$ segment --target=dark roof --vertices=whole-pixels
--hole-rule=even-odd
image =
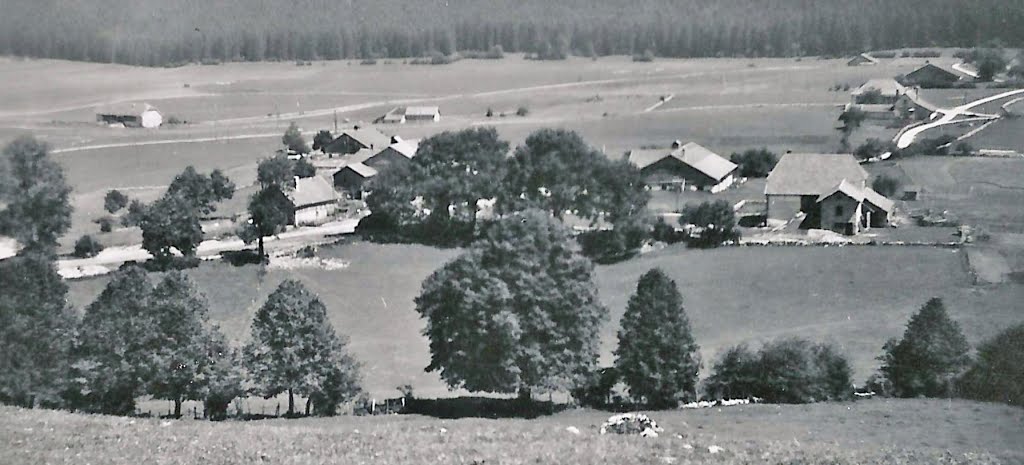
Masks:
[[[320,176],[313,176],[306,178],[299,178],[294,189],[292,189],[286,193],[288,197],[297,208],[331,202],[337,200],[338,196],[333,187],[327,180]]]
[[[843,179],[839,184],[819,196],[816,202],[820,202],[837,193],[841,193],[854,200],[860,202],[864,200],[864,192],[858,187],[852,184],[845,179]]]
[[[810,195],[819,196],[840,184],[844,179],[857,186],[864,185],[868,177],[868,173],[860,166],[852,155],[846,154],[830,154],[786,153],[768,176],[764,194],[771,195]]]
[[[917,74],[927,72],[929,71],[950,78],[950,80],[960,80],[961,75],[931,63],[927,63],[905,75],[913,80],[913,76]]]
[[[673,157],[700,172],[716,180],[722,180],[736,169],[737,165],[702,146],[693,142],[690,142],[682,146],[667,152],[663,149],[632,150],[629,154],[627,159],[641,169],[642,169],[668,157]]]

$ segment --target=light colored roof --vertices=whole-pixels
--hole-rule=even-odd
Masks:
[[[388,147],[385,147],[379,150],[367,148],[361,149],[355,153],[344,156],[342,162],[348,165],[358,163],[362,163],[371,158]]]
[[[350,137],[366,147],[371,147],[375,149],[381,149],[391,144],[391,138],[374,128],[361,127],[358,129],[350,129],[346,130],[341,134],[346,134]]]
[[[96,109],[96,113],[102,115],[117,115],[121,116],[128,115],[140,115],[145,112],[151,110],[156,111],[156,108],[146,103],[140,103],[125,102],[102,106]]]
[[[859,202],[864,201],[864,192],[858,187],[852,184],[845,179],[843,179],[834,187],[830,190],[822,194],[818,197],[817,202],[820,202],[837,193],[842,193]]]
[[[398,142],[391,144],[388,148],[392,149],[409,159],[414,158],[417,152],[419,144],[419,140],[399,140]]]
[[[295,188],[288,191],[287,196],[297,208],[301,208],[305,206],[320,204],[337,200],[338,196],[333,187],[326,179],[320,176],[313,176],[306,178],[299,178],[296,182]]]
[[[410,106],[405,109],[404,114],[407,116],[411,115],[414,116],[433,116],[439,113],[439,107],[435,106]]]
[[[855,108],[861,111],[868,113],[887,113],[891,111],[894,105],[891,104],[853,104],[847,108]]]
[[[882,79],[871,79],[850,93],[854,96],[859,96],[873,89],[879,91],[883,97],[884,96],[895,97],[905,92],[906,88],[894,79],[888,78]]]
[[[346,165],[342,170],[348,169],[365,178],[375,177],[379,172],[374,168],[365,164],[361,163],[357,163]]]
[[[886,212],[891,213],[896,203],[869,187],[865,187],[863,191],[865,201],[877,207]]]
[[[768,176],[765,191],[766,195],[811,195],[818,196],[839,184],[844,179],[856,185],[863,185],[868,177],[868,173],[860,166],[851,154],[833,154],[787,153],[782,156],[778,163]]]
[[[663,149],[643,149],[631,151],[628,156],[629,161],[642,169],[655,163],[667,157],[673,157],[690,166],[700,172],[716,180],[722,180],[736,169],[737,165],[702,146],[692,141],[680,147],[667,152]]]

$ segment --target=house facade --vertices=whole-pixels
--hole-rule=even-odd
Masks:
[[[321,176],[314,176],[307,178],[295,178],[295,187],[286,194],[293,206],[292,225],[298,226],[313,225],[318,225],[328,222],[336,213],[338,209],[338,196],[329,182]]]
[[[658,149],[644,149],[631,151],[627,154],[628,160],[639,168],[649,189],[670,190],[680,190],[688,187],[694,189],[716,193],[726,189],[734,183],[737,165],[700,145],[692,142],[685,144],[675,141],[670,150]]]

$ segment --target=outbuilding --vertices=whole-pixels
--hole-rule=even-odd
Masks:
[[[692,142],[685,144],[675,140],[670,150],[660,149],[640,149],[630,151],[627,155],[628,160],[640,169],[646,184],[650,189],[677,190],[690,186],[696,189],[717,193],[730,187],[734,182],[737,165],[704,147]]]
[[[392,138],[382,133],[374,128],[369,128],[357,126],[346,130],[323,148],[323,152],[331,154],[353,154],[364,149],[369,149],[375,151],[385,148],[392,143]]]
[[[163,117],[157,109],[148,104],[127,103],[108,106],[98,109],[96,113],[96,120],[101,123],[112,125],[119,124],[125,127],[146,128],[157,128],[163,123]]]
[[[339,197],[329,182],[322,177],[316,176],[295,179],[295,187],[286,193],[293,206],[292,224],[297,226],[310,225],[317,225],[325,223],[337,212]]]

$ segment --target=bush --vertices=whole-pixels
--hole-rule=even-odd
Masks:
[[[580,406],[592,408],[605,408],[614,404],[612,396],[615,386],[619,381],[619,375],[617,371],[614,367],[605,367],[588,374],[584,379],[580,386],[570,391],[572,396]]]
[[[742,345],[728,349],[714,366],[711,375],[705,383],[705,394],[711,398],[729,398],[760,397],[769,402],[782,403],[804,403],[820,401],[849,399],[851,392],[850,368],[847,360],[834,346],[827,344],[815,344],[799,338],[791,338],[767,343],[756,355]]]
[[[958,383],[959,391],[963,397],[977,400],[1003,402],[1011,405],[1024,406],[1024,343],[1024,324],[1019,324],[1004,331],[980,345],[976,360]]]
[[[520,106],[516,111],[516,115],[522,117],[527,116],[529,112],[528,108],[524,106]]]
[[[362,65],[376,65],[378,61],[374,58],[367,58],[362,60],[359,64]]]
[[[113,227],[114,220],[110,217],[102,217],[94,221],[100,226],[100,232],[107,233],[111,232]]]
[[[871,52],[870,55],[875,58],[883,58],[890,59],[896,57],[896,51],[879,51],[877,52]]]
[[[891,383],[894,395],[901,397],[935,397],[951,395],[954,381],[968,365],[970,348],[958,324],[949,317],[941,299],[931,298],[909,321],[901,340],[892,339],[883,346],[880,374]]]
[[[104,247],[90,235],[84,235],[75,242],[74,247],[73,256],[80,258],[88,258],[96,255],[103,250]]]
[[[735,213],[731,205],[726,200],[718,200],[713,202],[704,202],[697,206],[689,205],[682,210],[679,221],[681,226],[691,225],[695,227],[689,235],[689,245],[701,248],[710,248],[717,247],[728,241],[737,241],[740,237],[740,233],[736,229],[736,220]]]
[[[127,196],[118,190],[114,189],[107,192],[104,198],[104,208],[107,212],[112,214],[115,213],[128,205],[129,199]]]
[[[749,149],[741,153],[734,153],[730,156],[730,160],[739,166],[739,173],[741,176],[758,178],[767,176],[778,162],[778,156],[764,147],[759,149]]]
[[[653,240],[670,244],[676,243],[685,240],[686,235],[679,231],[667,222],[664,217],[659,216],[655,222],[652,229],[651,236]]]
[[[871,188],[877,192],[887,197],[893,197],[898,192],[901,183],[897,178],[884,174],[875,178],[872,183]]]
[[[640,54],[635,54],[632,58],[634,62],[650,62],[654,61],[654,53],[649,49]]]
[[[145,214],[146,207],[142,202],[137,199],[131,201],[124,216],[121,217],[121,225],[124,227],[129,227],[138,226],[140,222]]]
[[[886,152],[895,150],[894,144],[890,142],[886,142],[876,138],[870,138],[855,149],[853,153],[855,157],[861,160],[864,160],[876,157]]]
[[[494,113],[492,108],[488,107],[486,111],[486,117],[491,118],[489,117],[493,117]]]

